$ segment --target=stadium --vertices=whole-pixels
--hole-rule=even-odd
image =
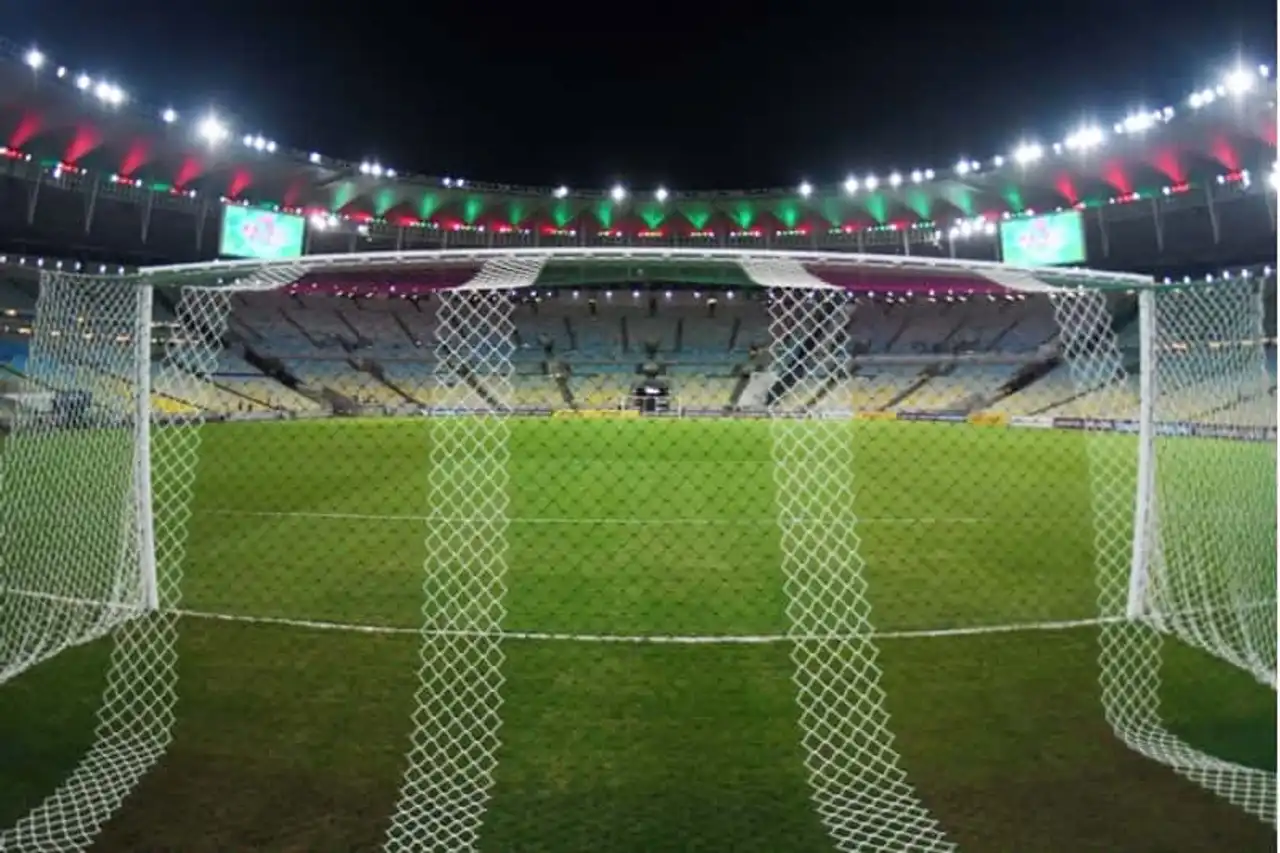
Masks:
[[[224,119],[135,106],[119,86],[8,43],[1,67],[0,377],[5,437],[0,499],[0,850],[781,851],[1267,850],[1276,848],[1276,99],[1269,68],[1239,70],[1171,106],[988,158],[786,188],[717,192],[512,186],[410,174],[283,148]]]

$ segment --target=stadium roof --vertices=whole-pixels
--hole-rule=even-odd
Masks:
[[[90,77],[35,51],[0,42],[0,88],[8,97],[0,107],[0,154],[64,175],[95,174],[158,194],[194,196],[269,206],[310,215],[316,227],[341,218],[438,229],[545,230],[595,228],[641,234],[671,229],[694,234],[714,221],[748,234],[756,230],[947,228],[986,227],[998,219],[1061,208],[1121,204],[1155,194],[1177,195],[1211,183],[1274,180],[1276,133],[1274,89],[1269,68],[1237,70],[1174,105],[1118,117],[1114,124],[1082,127],[1058,141],[1025,139],[1003,154],[902,171],[870,170],[826,184],[804,182],[795,187],[690,193],[654,188],[643,192],[620,186],[599,190],[523,187],[399,173],[380,164],[345,162],[312,152],[288,150],[259,135],[235,136],[229,120],[137,107],[119,84]]]

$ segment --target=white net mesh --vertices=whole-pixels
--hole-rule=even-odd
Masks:
[[[1162,630],[1233,663],[1274,686],[1275,654],[1275,464],[1273,408],[1268,414],[1258,403],[1269,387],[1262,352],[1262,301],[1256,288],[1245,282],[1220,289],[1149,294],[1145,353],[1156,353],[1149,381],[1142,386],[1151,410],[1153,445],[1146,467],[1135,460],[1132,446],[1109,433],[1115,417],[1132,418],[1141,412],[1125,370],[1125,356],[1110,328],[1113,317],[1100,293],[1073,293],[1056,301],[1064,348],[1078,392],[1089,401],[1084,417],[1091,463],[1101,619],[1101,681],[1104,712],[1115,733],[1132,749],[1173,769],[1267,821],[1275,823],[1276,774],[1208,755],[1171,732],[1161,713]],[[1230,428],[1216,433],[1204,428],[1225,425]]]
[[[1095,633],[1100,633],[1104,717],[1124,743],[1263,818],[1274,820],[1274,775],[1217,753],[1186,726],[1170,682],[1234,668],[1275,685],[1274,442],[1257,290],[1243,286],[1152,296],[1151,464],[1139,466],[1140,346],[1133,298],[1088,291],[854,298],[793,260],[749,260],[715,290],[546,292],[539,281],[577,276],[535,259],[494,258],[452,286],[413,298],[338,299],[292,285],[301,268],[262,269],[236,282],[156,291],[164,346],[138,347],[153,307],[129,280],[47,276],[21,408],[5,448],[0,587],[0,690],[23,689],[99,639],[112,650],[94,741],[60,786],[18,786],[19,823],[0,838],[8,850],[183,849],[193,835],[174,813],[200,824],[210,847],[423,851],[776,850],[1131,849],[1185,838],[1189,823],[1129,827],[1122,817],[1149,801],[1184,810],[1206,836],[1254,839],[1256,823],[1167,772],[1167,781],[1109,738],[1096,704]],[[138,785],[174,736],[178,615],[183,629],[185,729],[147,785]],[[677,419],[628,401],[648,382],[693,414]],[[14,707],[29,728],[42,707],[20,692],[0,693],[0,730]],[[1052,821],[1094,807],[1122,816],[1091,827]],[[0,760],[0,811],[12,777]]]
[[[68,647],[106,634],[146,609],[139,568],[135,469],[138,357],[134,342],[150,306],[143,291],[123,286],[116,280],[54,274],[47,275],[41,291],[26,377],[22,384],[5,453],[3,566],[0,570],[0,683]],[[81,555],[74,563],[64,559],[69,552]]]
[[[895,749],[884,700],[856,516],[857,461],[846,417],[816,420],[806,416],[810,402],[832,383],[845,379],[849,361],[849,304],[841,291],[790,288],[772,291],[770,302],[771,361],[774,384],[768,391],[783,569],[802,743],[816,810],[837,851],[898,850],[944,851],[954,849],[909,784]],[[802,278],[793,270],[764,269],[762,264],[749,272],[762,284],[786,286]]]
[[[0,837],[0,850],[83,851],[164,750],[172,737],[176,697],[176,628],[182,565],[199,437],[199,412],[167,417],[148,397],[155,377],[174,388],[192,387],[213,368],[225,315],[225,295],[188,292],[178,308],[175,334],[154,363],[151,350],[152,290],[134,282],[52,273],[43,278],[28,376],[35,389],[70,396],[73,404],[19,417],[5,449],[4,505],[8,515],[5,542],[6,578],[19,581],[0,590],[0,636],[8,641],[14,628],[29,650],[32,625],[39,625],[64,647],[114,628],[114,641],[92,747],[61,786]],[[21,618],[23,602],[41,604],[40,620]],[[122,624],[110,615],[123,612],[132,618]],[[45,595],[27,596],[32,585]],[[138,408],[139,396],[152,405]],[[86,622],[85,611],[100,615]],[[8,619],[13,606],[20,618]]]
[[[475,851],[493,780],[499,740],[503,653],[502,645],[507,548],[511,382],[514,333],[507,290],[530,287],[541,269],[541,261],[500,260],[488,262],[471,282],[459,289],[439,294],[436,321],[436,375],[439,399],[433,410],[426,521],[426,548],[420,683],[407,769],[385,848],[390,851]]]

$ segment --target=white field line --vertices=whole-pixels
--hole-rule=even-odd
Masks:
[[[472,638],[491,636],[505,640],[651,645],[761,645],[805,641],[849,641],[859,639],[925,639],[1073,630],[1123,622],[1126,617],[1117,617],[1014,623],[956,628],[874,631],[867,635],[801,635],[779,634],[744,635],[625,635],[514,631],[502,631],[494,633],[449,631],[427,632],[419,628],[272,617],[263,617],[181,609],[172,611],[183,617],[202,620],[248,624],[281,626],[316,630],[383,635],[424,635]],[[136,616],[144,615],[146,611],[136,606],[39,592],[10,589],[0,591],[5,595],[52,601],[74,605],[133,611]],[[1167,612],[1164,617],[1193,616],[1229,609],[1225,606],[1202,611]],[[1241,609],[1275,608],[1275,602],[1266,601],[1244,605]]]
[[[329,631],[387,635],[449,636],[471,638],[490,636],[504,640],[646,645],[765,645],[805,641],[850,641],[862,639],[923,639],[1033,632],[1061,631],[1085,628],[1122,621],[1122,617],[1041,622],[945,629],[890,631],[873,632],[866,636],[811,636],[780,634],[740,635],[627,635],[505,631],[488,634],[481,632],[427,632],[419,628],[367,625],[274,617],[258,617],[179,609],[179,615],[193,619],[280,626]]]
[[[724,518],[545,517],[508,517],[507,523],[528,525],[641,526],[753,526],[778,523],[779,519],[775,516]],[[211,509],[198,511],[197,514],[242,517],[405,522],[440,522],[493,524],[495,519],[446,516],[296,511],[262,511]],[[857,523],[880,524],[951,524],[966,525],[990,523],[1004,523],[1008,520],[992,517],[867,516],[851,518]],[[798,518],[787,521],[798,523],[807,520]]]

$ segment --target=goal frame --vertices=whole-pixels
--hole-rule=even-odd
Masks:
[[[761,290],[810,290],[836,294],[844,289],[817,276],[810,268],[901,276],[925,276],[943,288],[949,278],[962,288],[976,279],[1016,292],[1046,295],[1086,291],[1136,292],[1139,305],[1139,402],[1137,432],[1137,484],[1132,499],[1132,539],[1128,563],[1128,592],[1121,621],[1124,628],[1156,631],[1143,619],[1157,530],[1155,517],[1157,356],[1156,297],[1161,286],[1146,275],[1073,268],[1030,268],[983,261],[828,252],[713,249],[557,247],[547,248],[462,249],[306,256],[275,261],[241,260],[147,267],[112,279],[137,290],[137,332],[134,338],[135,394],[132,471],[142,619],[154,614],[176,619],[165,607],[157,565],[152,460],[152,426],[167,416],[153,409],[151,316],[156,288],[239,292],[279,290],[312,275],[343,272],[376,272],[381,276],[455,268],[486,270],[449,291],[478,293],[528,285],[511,285],[529,270],[539,271],[547,263],[628,265],[638,272],[667,263],[694,270],[720,265],[737,265]],[[1108,709],[1108,720],[1118,737],[1134,749],[1209,787],[1214,786],[1176,762],[1189,753],[1168,755],[1145,745],[1141,716],[1113,718]],[[165,729],[159,751],[149,752],[137,769],[142,774],[162,754],[171,734]],[[681,399],[672,395],[670,411],[656,416],[682,417]],[[73,792],[54,795],[59,809],[71,809]],[[403,798],[422,797],[421,790],[409,784],[409,768]],[[177,675],[166,670],[159,675],[172,693]],[[448,830],[461,839],[475,834],[473,826]],[[1130,651],[1125,639],[1112,640],[1123,654]],[[943,839],[930,850],[951,850]],[[632,398],[624,395],[617,404],[624,409]],[[1103,675],[1104,706],[1108,686]],[[391,840],[387,849],[399,849]]]

